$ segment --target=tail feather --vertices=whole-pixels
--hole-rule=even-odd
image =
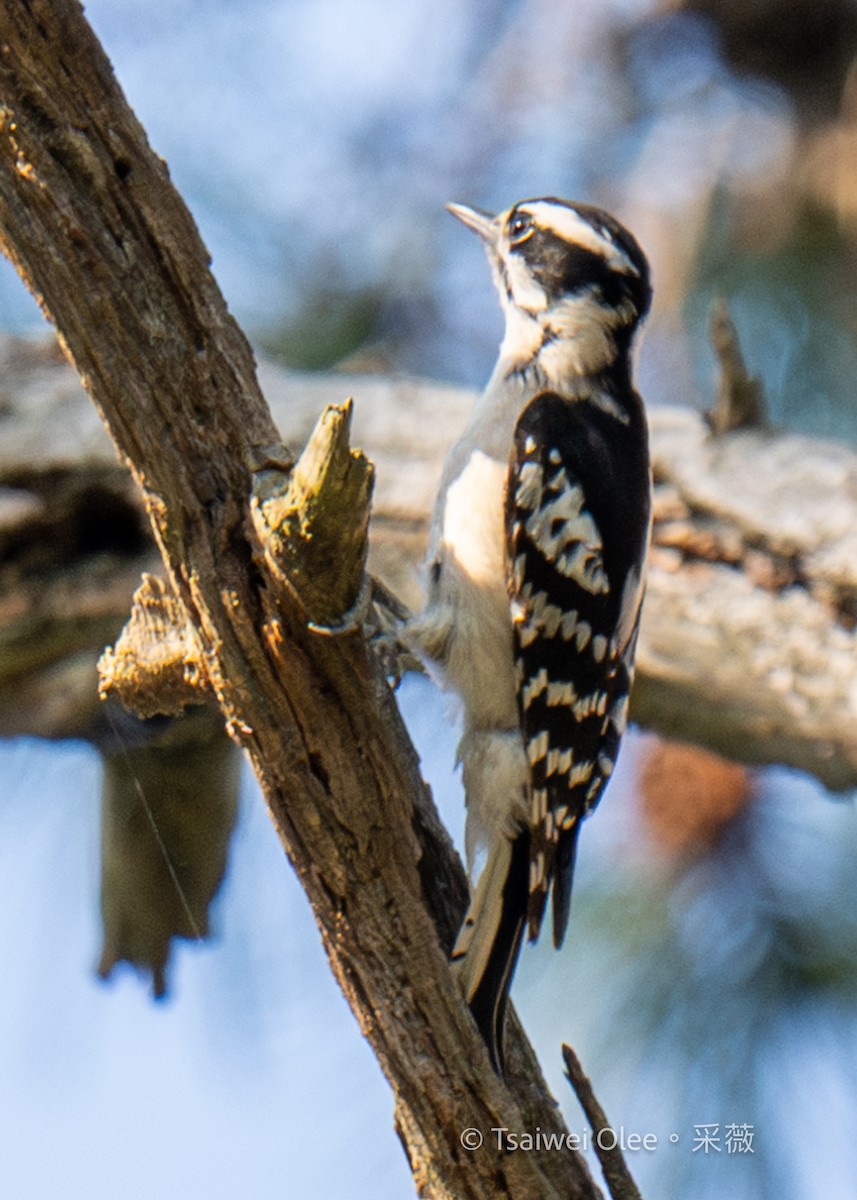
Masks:
[[[503,1032],[507,998],[521,943],[526,912],[529,881],[529,834],[523,833],[513,842],[502,838],[495,844],[477,883],[471,904],[452,954],[453,968],[458,975],[462,990],[487,1047],[495,1070],[503,1074]]]
[[[580,823],[579,822],[563,833],[558,846],[554,867],[552,904],[553,918],[553,944],[558,949],[562,945],[569,921],[571,897]]]

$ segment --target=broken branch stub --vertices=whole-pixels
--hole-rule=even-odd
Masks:
[[[350,399],[340,406],[329,406],[322,415],[292,472],[266,466],[254,473],[251,518],[264,560],[273,576],[297,602],[310,628],[352,630],[347,618],[361,598],[367,553],[369,513],[374,469],[361,450],[352,450],[349,442],[352,407]]]
[[[721,298],[712,305],[709,328],[710,338],[720,369],[715,407],[706,417],[713,433],[718,436],[737,428],[763,428],[766,424],[764,397],[761,382],[748,373],[735,326],[725,301]]]

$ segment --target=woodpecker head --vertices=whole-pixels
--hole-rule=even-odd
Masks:
[[[506,332],[500,358],[509,364],[509,372],[538,367],[551,383],[561,384],[565,376],[601,373],[626,358],[634,332],[650,307],[651,291],[647,259],[632,235],[614,218],[599,208],[550,198],[523,201],[496,216],[463,205],[449,204],[449,211],[483,238],[506,317]]]

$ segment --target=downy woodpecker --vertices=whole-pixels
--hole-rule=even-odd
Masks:
[[[505,317],[505,334],[495,369],[463,435],[447,458],[433,517],[427,566],[428,593],[425,607],[410,625],[410,643],[435,665],[463,702],[464,728],[459,750],[468,812],[466,841],[470,868],[483,851],[484,863],[453,953],[453,965],[497,1071],[503,1070],[502,1034],[507,996],[525,925],[531,941],[539,936],[549,889],[553,888],[553,938],[559,947],[566,931],[577,840],[582,820],[594,809],[613,769],[625,724],[643,591],[650,526],[650,474],[644,405],[632,385],[630,351],[636,329],[648,311],[651,295],[647,260],[632,235],[604,210],[546,197],[522,202],[496,217],[456,203],[448,208],[485,243]]]

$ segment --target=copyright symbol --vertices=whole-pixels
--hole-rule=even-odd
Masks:
[[[460,1141],[463,1148],[468,1151],[474,1151],[479,1149],[483,1143],[483,1135],[477,1128],[465,1128],[460,1135]]]

